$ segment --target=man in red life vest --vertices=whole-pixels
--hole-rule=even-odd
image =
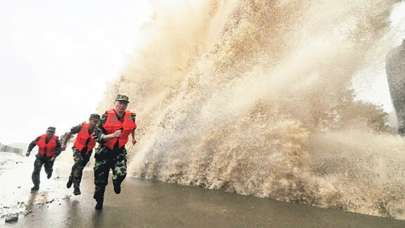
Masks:
[[[91,114],[89,119],[89,123],[85,122],[74,127],[67,133],[63,140],[62,145],[62,150],[66,150],[66,145],[73,134],[78,134],[74,142],[73,149],[74,164],[73,164],[69,178],[66,186],[69,188],[74,184],[74,195],[81,195],[80,184],[82,177],[83,170],[89,160],[96,143],[94,136],[95,130],[98,123],[100,119],[100,115],[96,114]]]
[[[34,170],[32,174],[32,180],[34,185],[31,189],[32,192],[38,191],[40,183],[40,172],[43,164],[44,165],[48,180],[52,176],[54,160],[60,154],[61,150],[61,145],[57,135],[55,135],[55,127],[48,127],[46,134],[44,134],[38,137],[33,141],[29,144],[26,156],[29,156],[32,150],[36,146],[38,146],[38,152],[34,164]]]
[[[121,192],[121,182],[125,179],[127,170],[127,160],[126,156],[127,152],[125,146],[129,139],[130,134],[132,139],[132,144],[136,144],[135,135],[136,124],[135,119],[136,115],[132,112],[126,111],[129,101],[128,97],[124,95],[117,95],[114,108],[105,112],[102,117],[98,127],[96,138],[100,145],[95,152],[95,164],[94,168],[95,188],[94,198],[97,202],[96,209],[101,210],[103,206],[105,188],[108,183],[108,175],[111,168],[113,174],[112,179],[115,193],[118,194]]]

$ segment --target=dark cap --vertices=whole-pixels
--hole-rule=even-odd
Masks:
[[[115,100],[116,101],[122,101],[128,103],[129,103],[129,99],[128,96],[124,95],[122,95],[118,94]]]
[[[48,127],[47,130],[47,132],[55,133],[56,129],[55,127]]]
[[[100,115],[98,114],[94,114],[96,113],[92,114],[91,114],[89,119],[95,119],[99,120],[100,119]]]

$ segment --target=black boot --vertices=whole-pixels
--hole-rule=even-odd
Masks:
[[[121,184],[117,182],[113,182],[114,190],[116,194],[120,194],[121,190]]]
[[[95,187],[95,191],[93,197],[97,202],[95,209],[97,210],[101,210],[103,208],[103,204],[105,188],[104,184],[103,186],[96,185]]]
[[[67,188],[70,188],[72,186],[73,182],[73,178],[70,176],[66,185]]]
[[[52,175],[52,171],[48,173],[47,174],[47,178],[50,179]]]
[[[76,195],[80,195],[81,193],[80,189],[77,185],[76,187],[75,185],[73,194]]]
[[[39,186],[38,185],[34,185],[31,189],[32,194],[33,192],[37,192],[39,190]]]
[[[95,207],[96,210],[102,210],[103,206],[103,199],[96,199],[97,203]]]

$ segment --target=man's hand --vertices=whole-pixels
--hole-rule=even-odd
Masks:
[[[30,154],[30,151],[27,151],[26,154],[27,158]]]
[[[67,144],[63,145],[62,144],[61,151],[65,151],[67,146],[65,145]]]
[[[105,140],[113,138],[116,138],[120,136],[122,132],[122,130],[116,130],[115,132],[107,135],[102,135],[102,139]]]
[[[113,133],[113,137],[119,137],[121,134],[122,130],[118,130]]]

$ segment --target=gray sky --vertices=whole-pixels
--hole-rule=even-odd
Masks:
[[[52,125],[57,127],[57,133],[61,134],[72,126],[86,119],[89,113],[94,112],[97,104],[101,98],[107,83],[117,77],[126,65],[129,57],[138,42],[138,29],[150,15],[150,9],[146,0],[121,0],[117,1],[105,0],[88,0],[84,1],[74,0],[65,1],[57,0],[13,0],[11,1],[0,1],[0,104],[2,105],[0,123],[0,142],[8,143],[29,141],[46,130],[47,126]]]
[[[0,118],[0,142],[7,143],[30,141],[43,132],[49,125],[57,126],[57,134],[62,134],[72,126],[85,120],[95,109],[100,100],[108,82],[117,77],[126,65],[130,55],[140,40],[139,27],[149,20],[151,16],[150,0],[88,0],[84,1],[76,0],[10,0],[0,2],[0,102],[2,106]],[[356,83],[360,98],[383,104],[387,110],[391,110],[383,65],[364,73],[374,75],[365,82]],[[393,24],[405,35],[405,3],[402,2],[392,16]],[[174,5],[181,0],[172,0],[168,5]]]

